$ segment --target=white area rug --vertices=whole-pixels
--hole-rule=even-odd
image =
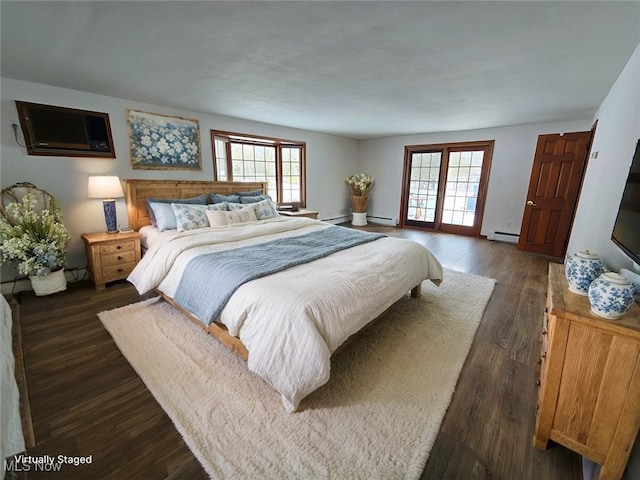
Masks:
[[[404,298],[333,360],[330,382],[303,400],[299,413],[286,414],[279,394],[258,377],[247,370],[246,363],[164,301],[153,299],[98,314],[123,353],[172,420],[190,448],[212,478],[319,479],[381,479],[420,478],[455,388],[458,377],[495,284],[494,280],[447,270],[441,287],[424,281],[421,299]]]

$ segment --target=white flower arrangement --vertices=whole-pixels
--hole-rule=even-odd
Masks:
[[[69,243],[70,235],[63,223],[61,210],[53,203],[50,210],[45,209],[38,213],[33,209],[37,202],[34,193],[26,193],[20,203],[16,202],[8,204],[5,208],[11,223],[6,218],[0,219],[0,263],[18,260],[18,271],[22,274],[34,276],[44,275],[63,267],[66,259],[66,248]]]
[[[346,179],[346,181],[350,187],[353,196],[367,196],[373,184],[373,179],[368,174],[364,173],[359,173],[352,176]]]

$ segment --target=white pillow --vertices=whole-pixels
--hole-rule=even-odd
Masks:
[[[233,211],[206,210],[205,213],[210,226],[214,227],[247,222],[253,221],[257,221],[257,219],[254,208],[250,206],[248,207]]]
[[[154,213],[154,218],[156,226],[160,232],[171,229],[177,229],[176,219],[172,209],[171,204],[167,203],[162,203],[150,202],[149,205]]]
[[[172,203],[171,207],[174,213],[176,220],[176,224],[178,232],[201,228],[208,227],[209,223],[205,214],[208,210],[207,205],[181,204]]]
[[[264,220],[269,218],[273,218],[279,216],[276,208],[271,199],[267,198],[267,199],[257,202],[248,204],[253,207],[258,220]],[[246,208],[246,204],[227,203],[228,209],[231,211],[238,210],[242,208]]]

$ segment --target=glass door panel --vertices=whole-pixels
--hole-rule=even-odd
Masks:
[[[412,152],[410,160],[410,174],[409,189],[407,203],[407,223],[434,227],[436,220],[436,215],[439,186],[440,169],[441,165],[442,155],[441,151],[433,152]]]
[[[476,151],[454,151],[449,153],[446,184],[443,206],[442,219],[443,224],[473,227],[475,223],[476,209],[484,154],[484,150]]]

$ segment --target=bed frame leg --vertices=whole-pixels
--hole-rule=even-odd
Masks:
[[[421,293],[421,284],[419,284],[411,290],[411,294],[410,292],[412,298],[416,298],[420,297]]]

